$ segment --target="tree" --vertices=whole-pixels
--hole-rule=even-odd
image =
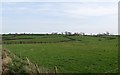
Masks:
[[[106,35],[109,35],[111,33],[107,32],[106,31]]]

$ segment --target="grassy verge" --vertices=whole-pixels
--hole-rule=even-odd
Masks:
[[[20,75],[35,75],[33,74],[38,75],[40,75],[38,74],[44,73],[48,74],[47,70],[44,68],[40,67],[36,64],[32,63],[26,56],[26,59],[22,59],[9,51],[4,49],[2,53],[3,54],[2,57],[3,62],[3,66],[2,70],[3,68],[2,75],[17,75],[15,74]]]

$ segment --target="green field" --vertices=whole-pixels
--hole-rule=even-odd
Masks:
[[[107,72],[112,73],[116,73],[118,68],[118,40],[117,36],[99,36],[101,37],[95,36],[81,36],[73,35],[75,36],[59,35],[3,35],[3,43],[5,43],[2,47],[17,55],[24,59],[26,57],[27,57],[34,63],[36,63],[40,66],[38,67],[43,67],[47,69],[49,73],[50,72],[53,72],[55,66],[57,66],[59,74],[60,73],[103,73]],[[14,43],[18,42],[17,43],[17,44]]]

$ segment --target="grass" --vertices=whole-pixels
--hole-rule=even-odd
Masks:
[[[36,63],[40,66],[45,67],[49,72],[53,72],[55,66],[57,66],[58,70],[58,72],[63,73],[102,73],[110,71],[111,73],[115,73],[117,72],[116,68],[118,68],[118,42],[117,44],[118,40],[117,37],[114,36],[115,39],[108,40],[107,38],[98,37],[84,36],[67,36],[67,38],[64,37],[60,35],[55,36],[51,36],[47,35],[49,36],[34,36],[35,39],[33,39],[33,42],[36,38],[38,41],[43,41],[45,39],[44,41],[57,41],[60,37],[63,40],[71,40],[68,38],[72,38],[76,39],[73,41],[65,42],[51,43],[33,44],[16,44],[4,45],[3,47],[10,50],[10,51],[19,56],[22,58],[28,57],[32,62]],[[46,40],[46,38],[49,39],[47,40]],[[47,37],[45,38],[42,37]],[[102,40],[99,40],[100,39]]]

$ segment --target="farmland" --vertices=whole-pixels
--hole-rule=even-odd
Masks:
[[[3,42],[2,40],[3,45],[3,49],[9,50],[12,54],[13,53],[18,56],[22,59],[25,59],[26,57],[30,58],[28,59],[34,63],[37,63],[39,67],[43,67],[50,73],[54,71],[54,67],[56,66],[58,70],[57,72],[60,73],[108,73],[116,73],[118,68],[118,38],[119,37],[110,35],[108,36],[88,36],[76,35],[72,36],[64,35],[47,35],[30,34],[32,35],[26,34],[21,35],[19,34],[15,35],[11,34],[7,35],[3,35]]]

